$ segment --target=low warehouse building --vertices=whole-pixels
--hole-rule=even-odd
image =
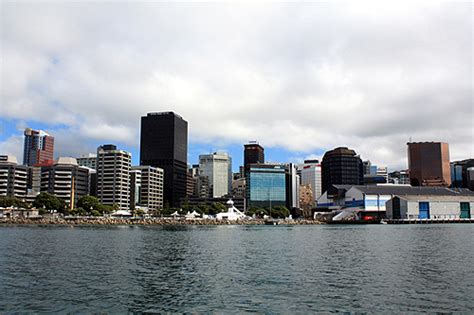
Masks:
[[[386,203],[386,217],[389,219],[467,219],[474,218],[474,196],[445,196],[423,195],[405,195],[401,196],[395,196]]]

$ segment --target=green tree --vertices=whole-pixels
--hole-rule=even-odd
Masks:
[[[27,203],[16,197],[3,196],[1,197],[0,198],[0,207],[11,207],[26,208],[29,206],[28,203]]]
[[[83,196],[77,201],[77,207],[85,210],[88,212],[92,210],[96,210],[99,209],[100,205],[100,202],[98,198],[93,196],[87,195]]]
[[[225,212],[226,210],[226,208],[222,203],[214,202],[210,205],[209,210],[209,214],[214,215],[218,214],[216,213]]]
[[[43,208],[47,210],[56,210],[61,213],[65,211],[65,202],[54,195],[50,194],[46,192],[41,192],[35,199],[33,203],[33,206],[37,208]]]
[[[284,206],[275,206],[275,207],[271,209],[271,216],[274,218],[285,218],[289,216],[290,215],[290,211]]]
[[[92,210],[91,213],[92,216],[99,216],[102,214],[97,210]]]
[[[252,207],[248,209],[246,213],[247,215],[252,216],[254,215],[258,217],[263,217],[263,215],[267,215],[268,214],[268,210],[264,208],[256,207]]]

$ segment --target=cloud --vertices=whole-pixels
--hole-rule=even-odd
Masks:
[[[343,145],[353,148],[365,158],[391,167],[406,167],[406,143],[410,137],[417,141],[446,141],[450,143],[452,158],[467,158],[474,154],[474,126],[472,94],[472,3],[447,3],[380,6],[319,3],[268,4],[264,5],[236,4],[107,3],[53,2],[47,3],[5,2],[2,13],[2,75],[0,115],[5,118],[40,121],[52,126],[61,125],[61,138],[73,137],[78,147],[90,147],[93,141],[119,142],[138,146],[139,117],[150,111],[173,110],[189,121],[190,141],[223,145],[257,139],[264,145],[300,152],[302,156]]]

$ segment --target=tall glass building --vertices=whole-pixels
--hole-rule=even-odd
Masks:
[[[247,185],[246,189],[247,195],[247,208],[255,207],[286,206],[287,204],[286,181],[286,169],[284,165],[272,164],[250,164],[247,173]]]
[[[46,163],[47,162],[53,162],[54,146],[54,138],[45,132],[41,130],[34,130],[30,128],[26,128],[24,132],[24,147],[23,164],[29,166]]]

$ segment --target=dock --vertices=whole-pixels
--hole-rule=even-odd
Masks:
[[[461,218],[451,219],[445,219],[438,218],[434,219],[386,219],[382,221],[382,223],[387,224],[439,224],[460,223],[474,223],[474,218],[467,218],[459,219]]]

